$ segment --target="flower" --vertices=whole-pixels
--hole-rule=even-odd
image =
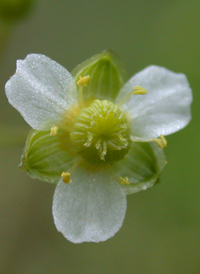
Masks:
[[[11,105],[19,111],[26,121],[33,129],[28,136],[21,163],[20,168],[34,178],[57,184],[53,200],[53,216],[56,227],[67,239],[75,243],[105,241],[114,235],[120,228],[123,222],[126,210],[126,195],[147,189],[156,183],[162,170],[166,163],[163,149],[166,145],[165,136],[181,129],[187,125],[191,118],[190,111],[190,106],[192,99],[191,90],[185,75],[172,72],[162,67],[154,66],[149,66],[134,76],[124,85],[124,71],[116,55],[110,51],[106,51],[91,58],[75,68],[71,75],[65,68],[43,55],[31,54],[23,60],[17,60],[17,71],[6,84],[6,94]]]

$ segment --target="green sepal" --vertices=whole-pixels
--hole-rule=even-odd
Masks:
[[[58,134],[55,136],[50,136],[50,131],[43,131],[31,130],[27,138],[23,154],[21,158],[21,162],[19,168],[25,172],[30,176],[39,180],[51,183],[57,183],[60,179],[62,171],[69,171],[73,165],[75,160],[75,156],[71,155],[70,149],[67,145],[68,139],[66,134],[63,130],[58,130]]]
[[[89,75],[90,79],[88,86],[84,88],[83,95],[85,100],[102,99],[111,100],[109,101],[114,101],[119,91],[123,85],[125,80],[125,71],[122,65],[118,56],[112,50],[107,50],[88,59],[79,65],[72,71],[72,75],[74,76],[76,83],[80,76],[84,76]]]
[[[124,178],[128,176],[129,185],[123,185],[125,190],[126,194],[132,194],[148,188],[159,182],[159,176],[167,162],[164,154],[163,149],[159,148],[157,144],[153,142],[132,142],[131,148],[129,152],[122,161],[114,163],[113,167],[115,171],[115,176]]]

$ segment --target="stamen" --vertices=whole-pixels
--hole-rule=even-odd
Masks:
[[[138,137],[131,135],[130,138],[133,142],[151,142],[152,140],[153,139],[145,138]]]
[[[121,177],[119,178],[120,182],[119,180],[120,184],[124,185],[122,184],[126,185],[130,185],[130,183],[128,177],[123,178]]]
[[[144,88],[139,86],[135,86],[133,92],[133,94],[138,95],[143,95],[147,93],[147,90]]]
[[[83,86],[85,86],[85,88],[88,84],[90,79],[90,76],[88,75],[84,77],[80,76],[79,77],[79,81],[78,79],[77,84],[79,87],[78,93],[79,101],[79,105],[82,107],[86,106],[85,105],[83,95]]]
[[[77,157],[76,161],[75,162],[70,170],[70,174],[72,174],[76,169],[80,163],[82,161],[80,157]]]
[[[63,172],[61,175],[63,182],[67,184],[70,183],[71,183],[72,180],[70,179],[71,175],[69,172]]]
[[[79,76],[79,80],[77,81],[77,85],[80,86],[87,86],[89,82],[90,78],[90,76],[88,75],[83,77],[81,76]]]
[[[123,99],[117,104],[120,108],[128,99],[129,101],[129,99],[133,94],[136,95],[143,95],[147,93],[147,89],[144,88],[140,86],[135,86],[133,90],[128,94],[123,97],[125,98],[121,98]]]
[[[72,167],[70,170],[70,172],[62,172],[61,176],[63,181],[63,182],[67,184],[72,182],[71,177],[72,174],[80,163],[82,161],[80,157],[77,157],[77,158]]]
[[[52,126],[52,128],[50,130],[50,135],[52,136],[56,136],[58,131],[58,127],[56,125]]]
[[[153,138],[152,140],[156,142],[159,147],[164,148],[167,146],[167,141],[163,135],[160,135],[160,138]]]

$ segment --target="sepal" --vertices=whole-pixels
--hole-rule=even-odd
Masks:
[[[90,75],[90,81],[87,87],[84,88],[84,93],[83,93],[85,100],[101,99],[105,99],[114,101],[124,83],[125,79],[125,71],[120,61],[118,56],[112,50],[107,50],[88,59],[79,65],[71,72],[74,77],[77,83],[79,76],[83,76]]]
[[[163,149],[159,148],[156,143],[146,142],[133,142],[130,151],[125,157],[122,161],[114,163],[113,166],[116,176],[124,178],[128,177],[129,185],[123,185],[126,194],[132,194],[148,188],[159,182],[159,176],[167,162],[164,154]]]
[[[70,147],[68,147],[68,139],[65,131],[59,130],[56,136],[51,136],[49,131],[43,131],[31,130],[27,138],[23,154],[21,158],[21,162],[19,168],[25,172],[30,176],[39,180],[51,183],[57,183],[60,179],[62,172],[68,170],[72,167],[75,158],[71,154]]]

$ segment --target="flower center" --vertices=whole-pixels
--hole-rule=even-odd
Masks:
[[[88,107],[82,108],[80,112],[77,116],[74,123],[72,130],[70,134],[72,144],[75,150],[82,158],[88,162],[96,164],[103,163],[111,163],[115,161],[121,160],[129,151],[131,142],[130,137],[130,130],[127,118],[125,114],[120,110],[118,106],[109,101],[105,100],[96,100]]]

